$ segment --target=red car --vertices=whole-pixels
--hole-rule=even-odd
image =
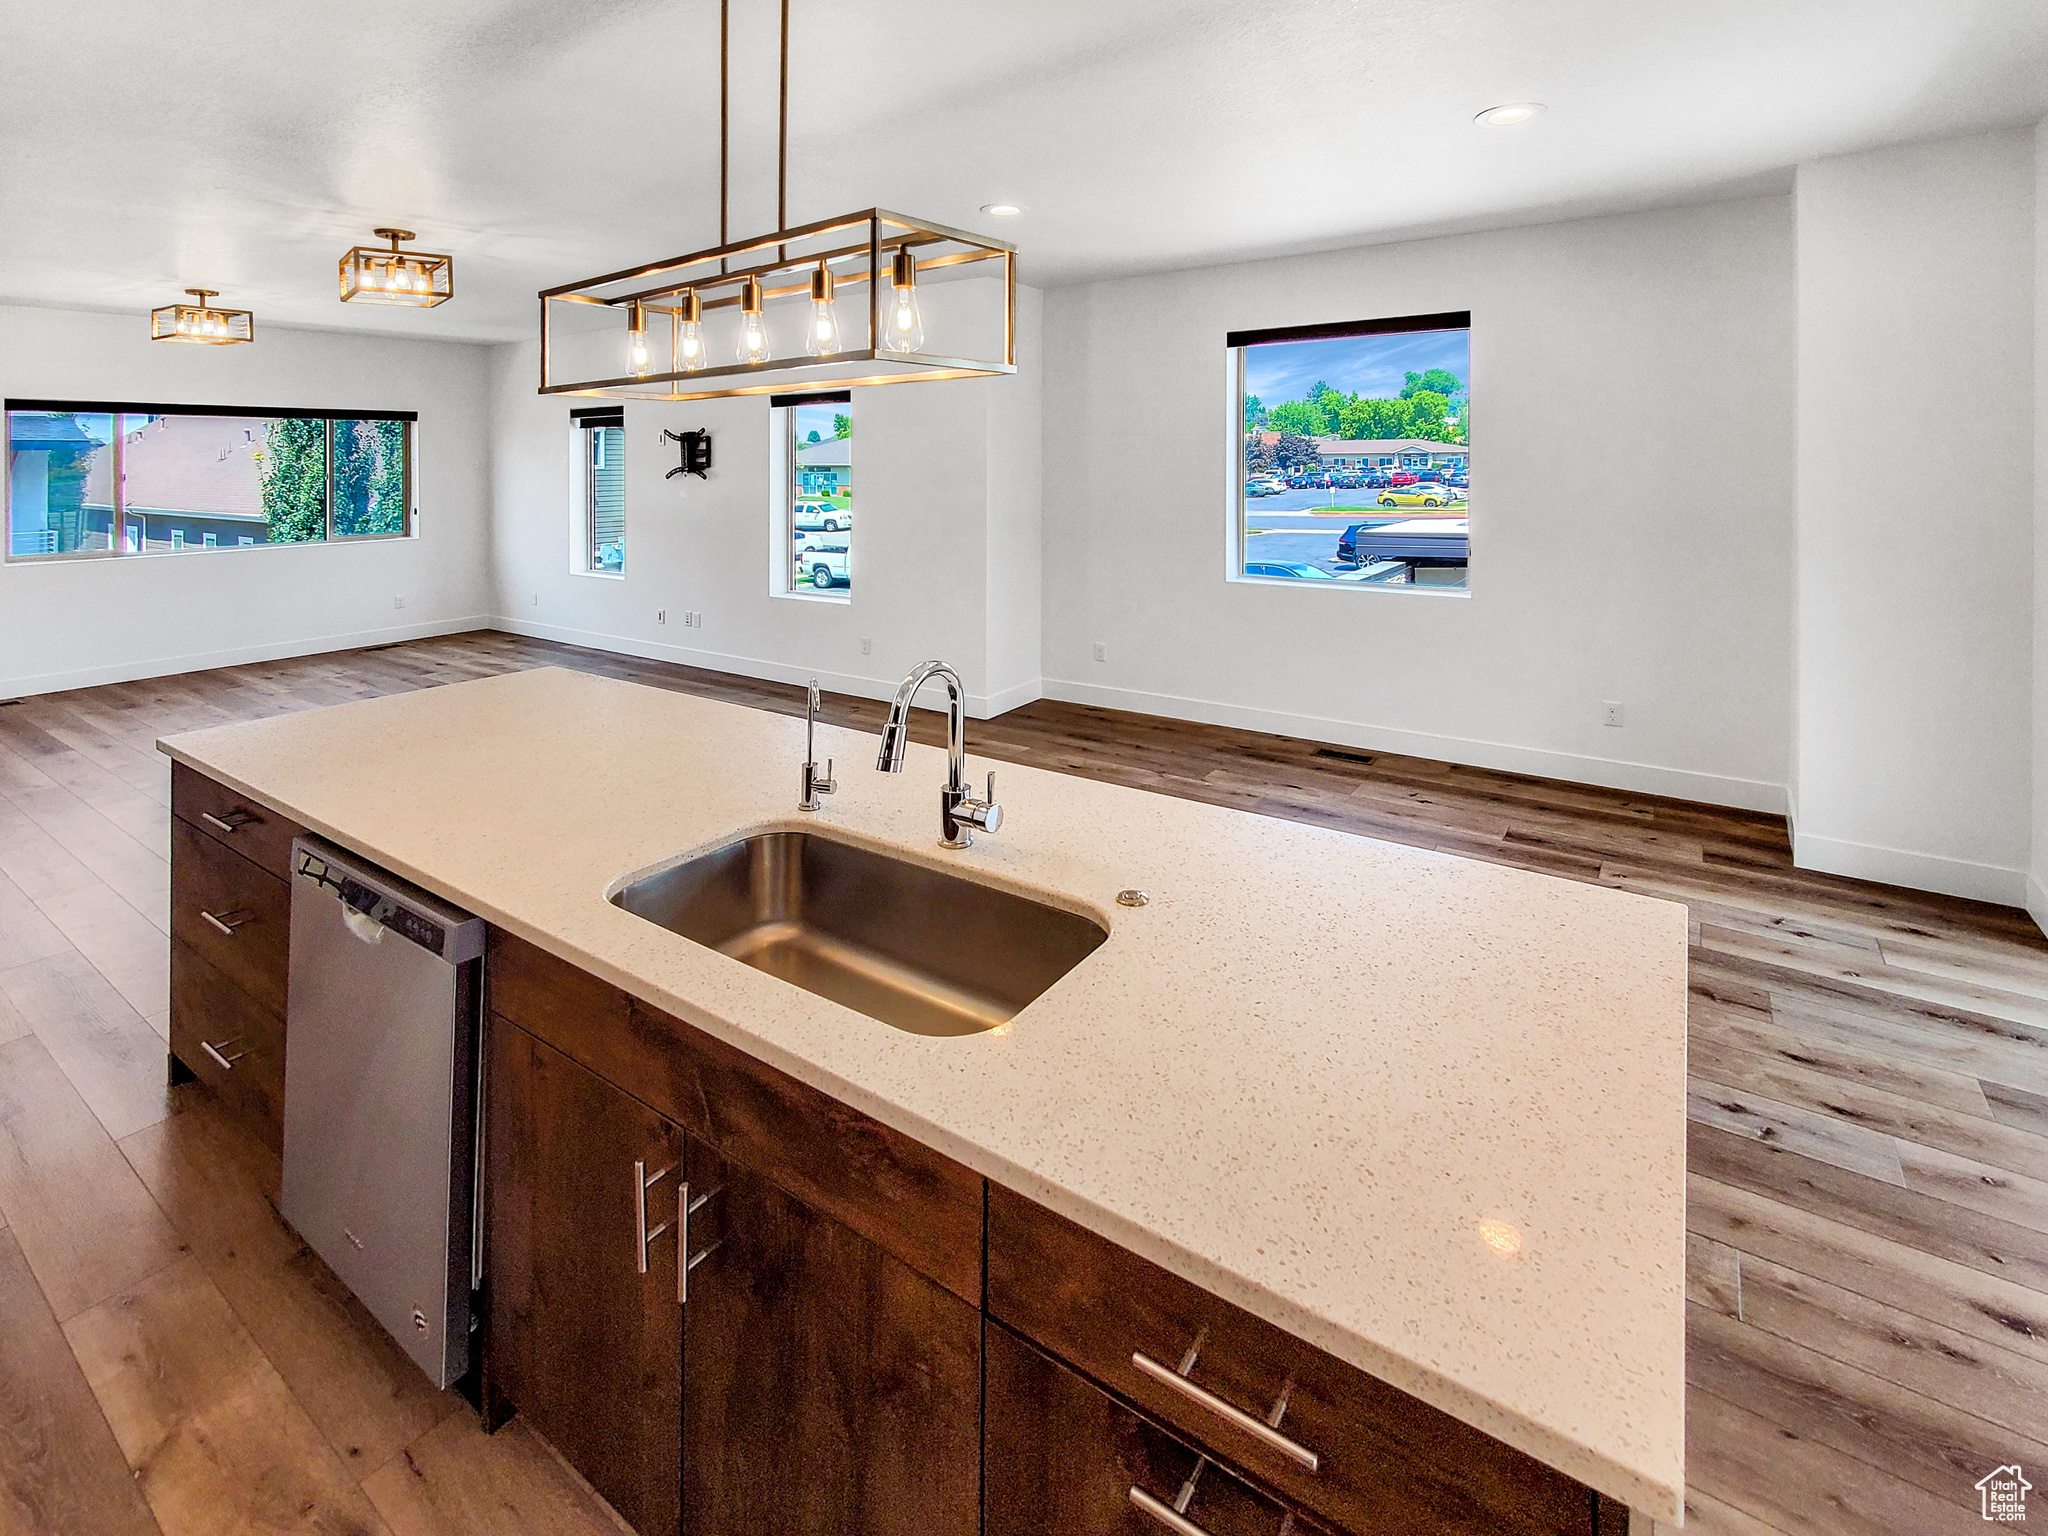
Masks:
[[[1389,471],[1386,478],[1390,487],[1402,487],[1417,484],[1420,477],[1411,472],[1400,470]]]

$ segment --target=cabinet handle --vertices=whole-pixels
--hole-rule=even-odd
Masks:
[[[219,915],[202,909],[199,915],[208,923],[223,934],[232,937],[236,930],[250,921],[253,914],[242,908]]]
[[[661,1169],[649,1177],[643,1160],[637,1160],[633,1163],[635,1194],[636,1272],[642,1276],[649,1272],[648,1249],[651,1242],[670,1229],[670,1223],[665,1222],[650,1231],[647,1225],[647,1192],[654,1184],[674,1171],[674,1165]]]
[[[247,1054],[246,1050],[238,1051],[232,1056],[223,1054],[223,1049],[238,1044],[241,1037],[232,1037],[221,1042],[219,1049],[213,1044],[202,1039],[200,1043],[203,1051],[223,1069],[231,1071],[234,1063],[244,1058]]]
[[[226,818],[217,817],[209,813],[201,812],[201,819],[224,834],[232,835],[242,826],[256,819],[253,814],[242,810],[235,810],[228,813]]]
[[[1319,1456],[1275,1428],[1285,1409],[1293,1384],[1284,1389],[1268,1422],[1248,1414],[1192,1382],[1187,1376],[1138,1351],[1130,1357],[1135,1368],[1275,1450],[1289,1457],[1311,1474],[1319,1472]]]
[[[1158,1499],[1134,1484],[1129,1490],[1130,1503],[1178,1536],[1211,1536],[1205,1529],[1168,1504]]]
[[[688,1305],[688,1276],[696,1267],[723,1243],[721,1238],[694,1254],[689,1253],[689,1217],[722,1191],[722,1186],[716,1186],[692,1199],[689,1185],[686,1180],[678,1186],[678,1205],[679,1253],[677,1299],[679,1304]]]

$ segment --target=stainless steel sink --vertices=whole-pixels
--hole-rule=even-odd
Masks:
[[[1010,1019],[1098,947],[1108,935],[1099,924],[1076,913],[813,833],[790,830],[745,838],[628,884],[610,898],[623,909],[776,977],[906,1031],[933,1036],[965,1035],[990,1029]]]

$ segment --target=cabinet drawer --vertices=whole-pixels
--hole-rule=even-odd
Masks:
[[[280,1016],[285,1014],[289,940],[289,886],[279,879],[174,816],[172,823],[172,932],[261,1005]]]
[[[1040,1536],[1068,1532],[1105,1536],[1273,1536],[1290,1529],[1299,1536],[1322,1536],[1318,1526],[1298,1518],[1289,1527],[1283,1507],[1214,1463],[1201,1467],[1191,1491],[1185,1486],[1202,1459],[1198,1452],[998,1325],[987,1332],[985,1536]]]
[[[183,764],[172,763],[172,803],[175,816],[284,880],[290,879],[290,850],[293,839],[305,829]]]
[[[819,1091],[511,935],[493,929],[487,967],[490,1007],[709,1143],[720,1154],[763,1175],[807,1206],[853,1230],[962,1299],[980,1303],[984,1181],[971,1170]]]
[[[257,1002],[184,941],[172,939],[170,1044],[173,1054],[210,1087],[256,1139],[281,1156],[285,1047],[284,1019]]]
[[[1009,1191],[989,1186],[988,1304],[991,1314],[1137,1404],[1144,1412],[1337,1526],[1356,1533],[1402,1532],[1404,1536],[1592,1536],[1595,1496],[1576,1481]],[[1287,1402],[1278,1429],[1293,1451],[1244,1422],[1267,1420],[1284,1393]],[[1184,1378],[1177,1369],[1197,1343],[1195,1363]]]

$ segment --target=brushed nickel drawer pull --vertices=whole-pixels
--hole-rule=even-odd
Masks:
[[[678,1194],[679,1257],[677,1295],[678,1304],[687,1305],[689,1273],[721,1246],[723,1239],[715,1240],[705,1248],[693,1254],[689,1252],[689,1221],[691,1216],[722,1191],[722,1186],[716,1186],[692,1199],[689,1184],[685,1181],[679,1185]]]
[[[224,1070],[232,1070],[234,1063],[244,1058],[247,1054],[246,1050],[238,1051],[232,1056],[223,1054],[223,1048],[233,1046],[239,1043],[241,1037],[232,1037],[221,1042],[219,1049],[213,1044],[202,1039],[200,1043],[203,1051]]]
[[[1129,1490],[1129,1502],[1138,1509],[1178,1536],[1210,1536],[1209,1532],[1176,1509],[1134,1484]]]
[[[633,1166],[635,1191],[636,1273],[644,1275],[649,1271],[648,1248],[652,1241],[670,1230],[671,1223],[665,1222],[650,1231],[647,1225],[647,1192],[654,1184],[674,1171],[673,1165],[661,1169],[650,1176],[646,1173],[644,1160],[636,1160]]]
[[[250,921],[253,915],[245,909],[237,909],[217,916],[213,913],[202,909],[199,915],[208,923],[223,934],[232,937],[237,929]]]
[[[1130,1356],[1132,1365],[1140,1371],[1295,1461],[1311,1474],[1319,1472],[1319,1455],[1282,1433],[1271,1424],[1246,1413],[1194,1383],[1182,1374],[1139,1351]],[[1292,1386],[1291,1381],[1275,1407],[1274,1420],[1284,1413]]]
[[[201,819],[224,834],[232,835],[242,826],[256,819],[253,814],[242,810],[228,812],[227,818],[217,817],[210,813],[201,812]]]

